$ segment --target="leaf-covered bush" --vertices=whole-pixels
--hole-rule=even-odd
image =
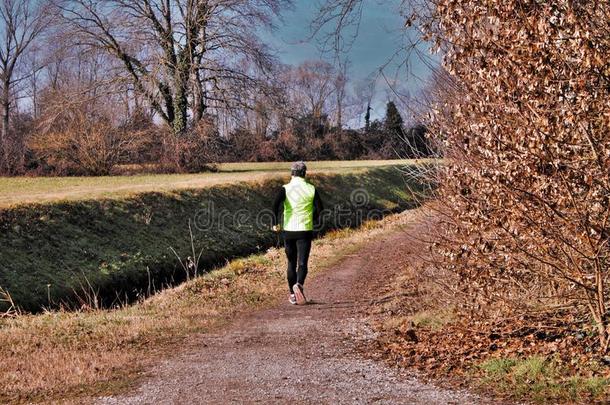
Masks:
[[[508,303],[510,309],[568,306],[589,312],[599,338],[600,350],[606,352],[610,341],[609,307],[610,166],[610,1],[591,2],[516,0],[489,2],[466,0],[440,0],[415,9],[427,36],[441,52],[447,75],[439,75],[438,88],[442,93],[434,106],[431,128],[441,142],[447,159],[440,177],[439,199],[442,203],[444,233],[436,247],[445,257],[444,265],[459,274],[465,291],[469,291],[473,306],[485,309],[491,303]]]

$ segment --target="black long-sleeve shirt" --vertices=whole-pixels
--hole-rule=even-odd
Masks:
[[[278,225],[280,216],[283,212],[283,204],[286,198],[286,191],[284,187],[281,187],[277,193],[273,205],[273,226]],[[323,209],[323,203],[317,188],[314,193],[313,208],[313,217],[314,223],[318,222]],[[283,231],[285,239],[299,239],[313,236],[313,231]]]

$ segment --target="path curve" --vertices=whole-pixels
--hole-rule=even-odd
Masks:
[[[372,336],[362,320],[368,305],[378,288],[388,283],[388,277],[405,263],[408,257],[403,254],[410,238],[402,231],[394,231],[371,242],[356,252],[346,256],[331,269],[325,270],[307,282],[306,291],[313,304],[301,307],[291,306],[286,302],[274,308],[239,317],[229,326],[215,333],[199,335],[190,341],[187,350],[161,363],[151,372],[152,376],[135,391],[125,396],[99,399],[102,404],[215,404],[236,403],[413,404],[469,404],[487,402],[466,392],[440,388],[420,381],[407,372],[394,369],[381,362],[363,358],[355,348],[355,341]]]

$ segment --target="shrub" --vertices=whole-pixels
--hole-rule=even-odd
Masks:
[[[443,64],[449,75],[438,77],[443,94],[433,106],[434,115],[431,127],[447,158],[440,178],[439,199],[443,204],[444,236],[436,246],[445,254],[442,265],[460,275],[462,289],[471,298],[467,306],[484,310],[499,302],[512,310],[527,310],[532,305],[548,307],[565,306],[588,310],[598,335],[600,352],[606,352],[610,343],[608,308],[610,213],[610,113],[610,70],[607,56],[610,52],[610,4],[606,2],[527,1],[511,0],[486,5],[470,0],[442,0],[420,11],[427,36],[443,52]]]
[[[71,175],[75,174],[90,175],[106,175],[111,173],[112,169],[128,152],[135,143],[137,133],[123,130],[113,120],[113,110],[108,108],[102,108],[89,100],[72,100],[68,95],[54,94],[50,100],[36,131],[27,144],[35,155],[42,170],[58,175]]]
[[[216,127],[211,119],[203,119],[197,124],[180,135],[168,130],[162,132],[163,140],[161,165],[166,171],[173,172],[195,172],[215,170],[214,163],[219,161],[223,153],[224,148],[226,148],[225,141],[218,135]]]

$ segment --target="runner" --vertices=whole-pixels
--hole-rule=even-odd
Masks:
[[[289,288],[289,303],[303,305],[307,303],[304,293],[304,284],[308,270],[308,262],[313,235],[314,221],[318,220],[323,209],[323,205],[319,194],[314,186],[305,180],[307,167],[304,162],[300,161],[292,164],[291,170],[292,180],[280,189],[273,204],[274,219],[273,224],[273,230],[277,232],[283,231],[287,261],[287,276]],[[283,211],[283,226],[279,226],[279,217]]]

